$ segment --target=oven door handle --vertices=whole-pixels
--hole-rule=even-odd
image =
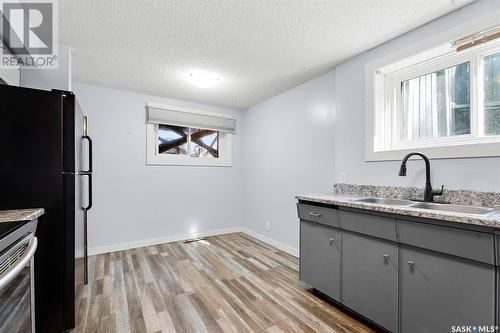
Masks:
[[[12,267],[8,269],[6,273],[5,272],[1,278],[0,276],[0,290],[7,285],[20,273],[33,257],[37,247],[37,238],[33,236],[29,243],[28,247],[22,258]]]

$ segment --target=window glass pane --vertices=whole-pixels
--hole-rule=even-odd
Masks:
[[[483,88],[484,90],[484,130],[486,135],[500,135],[500,52],[483,57],[484,79]]]
[[[187,146],[188,142],[189,128],[176,126],[166,125],[160,124],[158,132],[158,152],[161,154],[172,154],[187,155]]]
[[[470,64],[467,62],[401,82],[401,108],[402,112],[398,116],[399,127],[400,131],[399,136],[401,141],[427,139],[459,135],[470,134]]]
[[[191,146],[190,153],[192,157],[215,158],[219,158],[219,132],[215,131],[199,129],[191,129]]]

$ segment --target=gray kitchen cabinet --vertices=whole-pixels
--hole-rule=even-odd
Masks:
[[[432,332],[450,332],[453,325],[495,325],[495,267],[491,265],[432,251],[401,245],[400,250],[401,261],[400,282],[400,328],[402,333]]]
[[[500,232],[487,229],[392,214],[385,214],[346,207],[324,206],[299,202],[298,213],[300,220],[300,279],[375,323],[393,332],[407,333],[430,332],[451,332],[454,326],[470,327],[477,326],[490,328],[500,324]]]
[[[346,231],[342,231],[342,301],[344,305],[393,332],[398,332],[398,248],[397,243]]]
[[[335,300],[340,301],[340,231],[335,228],[317,223],[304,220],[301,220],[300,227],[300,279]]]

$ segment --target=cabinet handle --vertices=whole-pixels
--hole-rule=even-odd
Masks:
[[[335,241],[333,237],[330,237],[329,241],[331,246],[333,245]]]
[[[413,268],[415,266],[415,262],[413,261],[408,261],[408,266],[409,264],[410,268]]]
[[[310,212],[309,215],[315,217],[321,217],[321,214],[319,213]]]
[[[384,254],[383,256],[384,258],[384,262],[387,263],[388,263],[389,259],[389,255],[388,254]]]

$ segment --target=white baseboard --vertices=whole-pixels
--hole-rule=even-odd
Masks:
[[[94,255],[125,250],[173,242],[186,240],[195,238],[212,236],[230,233],[238,232],[242,232],[241,227],[233,227],[231,228],[216,229],[202,232],[169,236],[122,243],[96,247],[92,247],[88,249],[88,255]],[[77,249],[76,252],[76,257],[78,258],[83,257],[83,249]]]
[[[241,231],[263,242],[271,245],[275,247],[296,257],[298,257],[299,253],[298,249],[296,249],[278,241],[256,232],[252,230],[245,227],[241,227]]]
[[[96,247],[92,247],[88,249],[88,255],[95,255],[112,252],[154,245],[186,240],[196,238],[205,237],[230,233],[241,232],[245,233],[257,239],[273,246],[283,251],[295,256],[298,256],[298,250],[287,245],[267,237],[245,227],[233,227],[231,228],[215,229],[198,233],[184,234],[162,237],[131,242],[121,243]],[[77,259],[83,257],[83,249],[77,249],[75,255]]]

